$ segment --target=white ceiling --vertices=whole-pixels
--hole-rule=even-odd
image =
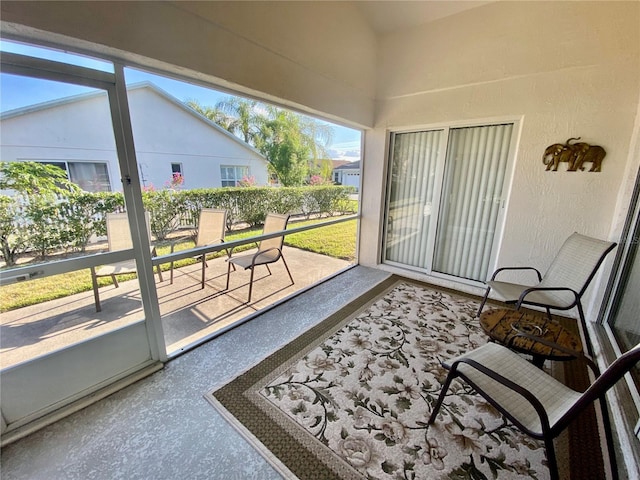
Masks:
[[[398,1],[355,1],[354,3],[369,22],[376,33],[383,34],[420,25],[489,3],[491,1],[469,0],[435,0],[407,1],[402,0]]]

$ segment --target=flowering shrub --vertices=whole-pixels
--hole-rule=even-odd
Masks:
[[[256,185],[256,180],[254,176],[246,176],[246,175],[239,181],[238,182],[238,186],[241,187],[252,187]]]
[[[308,183],[312,186],[321,186],[332,185],[332,182],[325,179],[322,176],[318,175],[315,175],[311,176]]]
[[[179,190],[182,186],[184,183],[184,178],[182,174],[177,172],[173,173],[171,178],[169,181],[165,182],[165,188],[167,188],[173,190]],[[153,186],[150,187],[153,188]]]

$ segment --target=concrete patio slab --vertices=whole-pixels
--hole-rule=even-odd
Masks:
[[[156,282],[165,340],[169,354],[185,349],[199,339],[226,328],[323,279],[349,266],[350,262],[285,246],[284,255],[295,282],[292,286],[282,262],[270,265],[272,276],[264,266],[258,267],[255,274],[252,301],[247,304],[249,271],[231,271],[229,291],[225,291],[227,264],[223,258],[208,261],[205,289],[200,288],[200,263],[174,270],[174,283],[170,285],[168,272],[164,276],[164,282]],[[138,321],[144,318],[137,279],[120,283],[120,287],[108,286],[100,288],[102,311],[96,313],[92,291],[86,292],[4,313],[0,317],[0,368],[5,368]]]

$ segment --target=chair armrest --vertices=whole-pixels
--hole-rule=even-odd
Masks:
[[[579,294],[572,289],[565,287],[531,287],[524,290],[521,294],[516,304],[516,309],[519,309],[522,304],[525,300],[526,296],[533,292],[540,291],[547,291],[551,292],[556,291],[566,291],[572,293],[575,297],[575,302],[577,303],[579,299]]]
[[[537,275],[538,281],[541,281],[542,279],[541,273],[536,268],[532,267],[501,267],[494,271],[494,272],[491,278],[491,281],[495,280],[496,277],[498,273],[505,271],[530,270],[534,271]]]
[[[181,236],[174,239],[169,242],[170,246],[170,253],[175,253],[175,247],[180,243],[182,243],[190,240],[194,243],[194,247],[193,248],[197,247],[196,243],[192,236],[187,235],[185,236]],[[221,242],[223,241],[222,239]]]
[[[274,250],[278,251],[281,255],[281,251],[279,248],[273,247],[265,250],[260,250],[253,255],[252,260],[252,266],[255,265],[255,262],[258,257],[263,254]]]
[[[227,260],[231,258],[232,254],[233,248],[226,248],[225,251],[227,255]],[[219,242],[220,243],[222,244],[226,242],[225,241],[224,239],[220,239]]]

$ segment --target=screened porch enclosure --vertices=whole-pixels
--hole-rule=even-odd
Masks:
[[[2,103],[2,150],[3,176],[11,181],[2,193],[6,247],[0,263],[0,302],[2,306],[0,369],[2,375],[0,425],[3,438],[46,424],[50,419],[159,369],[163,363],[352,265],[356,255],[357,214],[349,217],[344,213],[357,211],[358,200],[345,193],[342,203],[332,203],[330,211],[306,210],[289,204],[286,208],[297,218],[288,228],[318,247],[312,251],[287,245],[283,249],[294,274],[282,277],[279,264],[272,266],[273,274],[262,266],[251,281],[239,270],[225,283],[226,255],[216,256],[216,252],[249,249],[258,237],[253,224],[261,219],[237,215],[235,223],[222,222],[228,236],[200,246],[196,256],[209,254],[205,283],[197,265],[191,266],[194,233],[200,228],[175,201],[178,194],[207,189],[208,202],[215,192],[228,199],[224,181],[233,187],[248,174],[266,189],[268,185],[267,161],[258,151],[191,109],[181,101],[148,83],[129,84],[135,73],[123,64],[99,62],[99,69],[75,65],[76,55],[36,46],[2,42],[2,91],[16,101]],[[305,232],[340,223],[347,227],[339,230],[343,249],[319,252],[324,242]],[[160,269],[176,262],[175,283],[162,278]],[[17,180],[35,178],[43,185],[23,189]],[[195,212],[214,205],[192,202],[188,205]],[[196,86],[203,98],[214,89]],[[238,200],[220,206],[231,213]],[[52,186],[55,182],[43,182],[50,176],[66,188]],[[253,298],[248,303],[246,289],[254,288]],[[118,228],[107,217],[118,214]],[[183,89],[191,84],[170,80]]]
[[[390,161],[389,193],[386,212],[384,262],[429,274],[434,273],[476,281],[484,281],[494,256],[494,245],[504,209],[504,196],[514,132],[514,123],[437,129],[392,134]]]

